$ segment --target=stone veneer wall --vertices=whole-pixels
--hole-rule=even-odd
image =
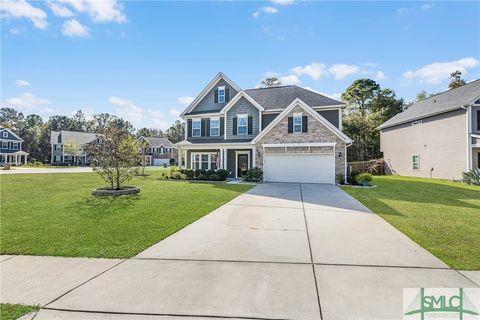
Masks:
[[[320,142],[336,142],[335,151],[335,174],[345,174],[345,142],[336,135],[329,129],[321,123],[315,119],[301,107],[297,106],[263,137],[255,145],[256,149],[255,166],[262,168],[263,162],[263,149],[262,144],[279,143],[297,143]],[[294,113],[301,113],[304,115],[308,116],[308,133],[288,133],[288,117],[292,117]]]

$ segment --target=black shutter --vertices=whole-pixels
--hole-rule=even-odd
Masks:
[[[225,102],[231,101],[230,100],[229,93],[229,89],[227,89],[229,88],[225,89]]]
[[[210,119],[208,119],[210,118],[206,119],[206,124],[205,128],[206,128],[205,136],[210,136]]]
[[[224,118],[222,117],[220,117],[220,136],[223,136],[224,134]]]
[[[251,135],[253,131],[253,118],[252,116],[248,116],[248,134]]]
[[[207,119],[201,119],[201,136],[205,136],[205,133],[206,129],[205,131],[206,127],[205,129],[206,125],[206,121],[205,120]]]
[[[188,119],[187,122],[187,135],[188,137],[192,137],[192,119]]]
[[[480,130],[480,110],[477,110],[477,130]],[[480,167],[480,162],[479,165]]]
[[[288,117],[288,133],[293,133],[293,117]]]
[[[237,117],[234,117],[233,120],[232,131],[233,129],[232,133],[233,135],[237,135]]]
[[[214,92],[214,103],[218,103],[218,90],[217,88]]]
[[[302,116],[302,131],[303,133],[307,133],[308,131],[308,116]]]

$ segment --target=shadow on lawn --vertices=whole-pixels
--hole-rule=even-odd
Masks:
[[[403,216],[403,214],[386,204],[383,200],[403,201],[412,203],[425,204],[436,204],[454,207],[459,207],[476,209],[476,213],[480,215],[480,206],[470,202],[471,200],[475,201],[480,199],[480,188],[477,190],[467,189],[460,186],[448,185],[437,183],[433,180],[430,182],[406,180],[379,180],[374,182],[378,184],[378,188],[365,190],[361,190],[359,194],[359,199],[365,199],[364,204],[368,203],[371,208],[376,208],[376,212],[381,207],[381,214]],[[367,193],[368,197],[364,197]]]
[[[90,196],[83,199],[72,204],[71,207],[82,212],[89,217],[95,217],[104,216],[117,213],[126,209],[128,209],[136,205],[137,201],[140,200],[140,195],[124,195],[120,196],[108,196],[102,197]]]

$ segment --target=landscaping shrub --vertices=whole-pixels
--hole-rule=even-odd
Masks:
[[[216,173],[219,177],[219,180],[222,181],[226,180],[228,175],[228,171],[224,169],[219,169],[219,171],[218,169]]]
[[[191,169],[185,169],[184,171],[183,169],[183,174],[185,174],[185,176],[186,176],[188,180],[192,180],[194,177],[194,171]]]
[[[371,174],[367,172],[365,172],[358,174],[355,178],[355,182],[356,180],[357,184],[366,186],[369,185],[372,180],[372,176]]]
[[[171,177],[172,173],[177,172],[181,173],[179,168],[175,166],[172,166],[170,169],[170,175]]]
[[[259,182],[261,182],[263,179],[263,171],[259,168],[255,167],[248,170],[246,172],[243,176],[242,174],[242,179],[246,181]]]
[[[216,173],[217,172],[213,169],[210,169],[206,171],[207,178],[210,180],[210,175],[212,175]]]
[[[180,172],[178,171],[174,171],[170,173],[170,178],[175,180],[179,180],[182,179],[182,175],[184,175]]]
[[[206,178],[206,170],[202,169],[198,169],[194,170],[194,176],[196,179],[200,179],[200,176],[205,176]]]
[[[176,159],[172,158],[169,160],[170,166],[174,166],[175,164],[175,160]]]
[[[463,172],[463,181],[468,184],[473,185],[480,185],[480,168],[476,168],[467,172]]]
[[[336,175],[336,179],[340,184],[344,185],[342,184],[345,184],[345,178],[344,174],[338,174]]]
[[[357,184],[356,179],[356,177],[359,173],[360,175],[360,172],[352,170],[347,177],[347,182],[350,184]]]
[[[207,178],[206,174],[202,173],[200,173],[196,178],[196,179],[201,180],[207,180]],[[205,171],[204,169],[203,171]]]
[[[218,174],[214,173],[212,175],[211,173],[208,177],[208,180],[213,181],[219,181],[220,178]]]

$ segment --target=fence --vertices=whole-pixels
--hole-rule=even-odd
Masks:
[[[382,159],[378,159],[376,160],[362,161],[352,162],[348,162],[348,165],[350,169],[350,172],[354,171],[359,172],[368,172],[372,174],[379,175],[384,175],[386,174],[385,161]]]

